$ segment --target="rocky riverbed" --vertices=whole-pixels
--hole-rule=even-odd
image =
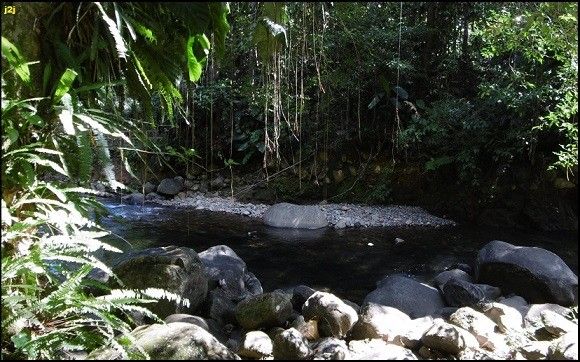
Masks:
[[[368,293],[360,306],[334,294],[313,289],[305,285],[265,292],[260,282],[236,253],[226,245],[217,245],[197,254],[192,248],[170,246],[144,250],[127,255],[111,267],[129,289],[162,288],[180,295],[187,293],[187,306],[176,300],[158,302],[154,310],[166,323],[157,323],[138,313],[134,316],[139,326],[132,333],[137,345],[153,359],[360,359],[368,360],[416,359],[559,359],[578,360],[577,294],[578,278],[562,260],[545,249],[515,246],[495,239],[480,249],[474,265],[462,264],[451,265],[434,279],[432,285],[418,281],[411,276],[399,274],[388,275],[376,283],[376,288]],[[122,352],[113,348],[105,348],[89,354],[89,359],[126,359]]]
[[[352,227],[390,227],[413,226],[437,227],[457,225],[454,221],[434,216],[419,207],[393,205],[387,206],[369,206],[343,203],[339,204],[323,204],[316,205],[325,213],[329,226],[337,229]],[[181,192],[174,197],[167,199],[160,196],[148,195],[148,201],[172,207],[194,208],[200,210],[206,210],[236,214],[256,218],[262,218],[265,212],[270,206],[265,204],[243,203],[229,197],[213,195],[207,195],[200,192],[187,191]],[[144,198],[133,194],[124,199],[130,203],[137,203]]]

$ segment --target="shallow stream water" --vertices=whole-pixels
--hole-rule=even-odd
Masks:
[[[155,205],[123,205],[107,199],[101,199],[111,215],[100,219],[102,225],[125,240],[115,237],[109,239],[111,243],[124,250],[173,245],[191,247],[198,253],[214,245],[225,244],[232,248],[246,263],[249,271],[254,273],[261,282],[265,292],[303,284],[318,290],[325,290],[360,304],[365,295],[374,289],[376,282],[388,274],[397,273],[411,274],[428,282],[439,272],[454,263],[459,262],[472,265],[479,249],[488,242],[495,239],[505,241],[516,245],[541,247],[558,254],[578,275],[578,253],[577,232],[538,232],[469,226],[430,228],[357,228],[337,230],[328,228],[311,231],[273,228],[263,225],[260,220],[232,214],[188,209],[179,209]],[[404,243],[394,244],[394,238],[402,238]]]

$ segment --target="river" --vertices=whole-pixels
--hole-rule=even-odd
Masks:
[[[214,245],[225,244],[232,248],[246,263],[249,271],[254,273],[261,282],[265,292],[304,284],[318,290],[328,291],[357,303],[361,303],[365,295],[375,288],[375,283],[388,274],[397,273],[411,274],[422,280],[429,282],[436,274],[457,261],[472,265],[479,249],[491,240],[502,240],[516,245],[541,247],[553,252],[562,258],[574,272],[578,275],[578,253],[577,232],[543,232],[459,225],[454,227],[426,228],[370,228],[302,230],[278,229],[263,225],[260,220],[232,214],[152,205],[123,205],[107,199],[101,199],[111,215],[99,219],[101,224],[116,235],[106,239],[111,243],[124,250],[173,245],[191,247],[198,253]],[[404,239],[403,243],[394,243],[395,238]]]

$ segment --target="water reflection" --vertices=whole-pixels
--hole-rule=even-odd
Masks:
[[[427,282],[446,267],[457,262],[472,264],[479,248],[494,239],[502,240],[518,245],[543,247],[559,255],[577,275],[578,269],[577,251],[577,233],[525,232],[518,230],[468,227],[430,228],[379,228],[334,230],[329,228],[312,230],[277,229],[265,226],[258,220],[230,214],[155,206],[121,205],[105,200],[106,205],[112,215],[103,219],[101,224],[128,241],[134,249],[171,245],[186,246],[200,252],[214,245],[227,244],[246,262],[249,270],[255,274],[262,283],[265,291],[305,284],[317,289],[324,289],[358,303],[375,287],[375,283],[388,274],[399,273],[412,274]],[[115,245],[124,250],[130,249],[127,243],[116,238],[110,238]],[[406,242],[398,244],[393,243],[395,238],[402,238]]]

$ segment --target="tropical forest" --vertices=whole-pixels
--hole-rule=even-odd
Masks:
[[[1,358],[9,360],[127,360],[131,359],[234,360],[503,360],[578,360],[578,10],[577,2],[2,2],[1,74],[1,193]]]

